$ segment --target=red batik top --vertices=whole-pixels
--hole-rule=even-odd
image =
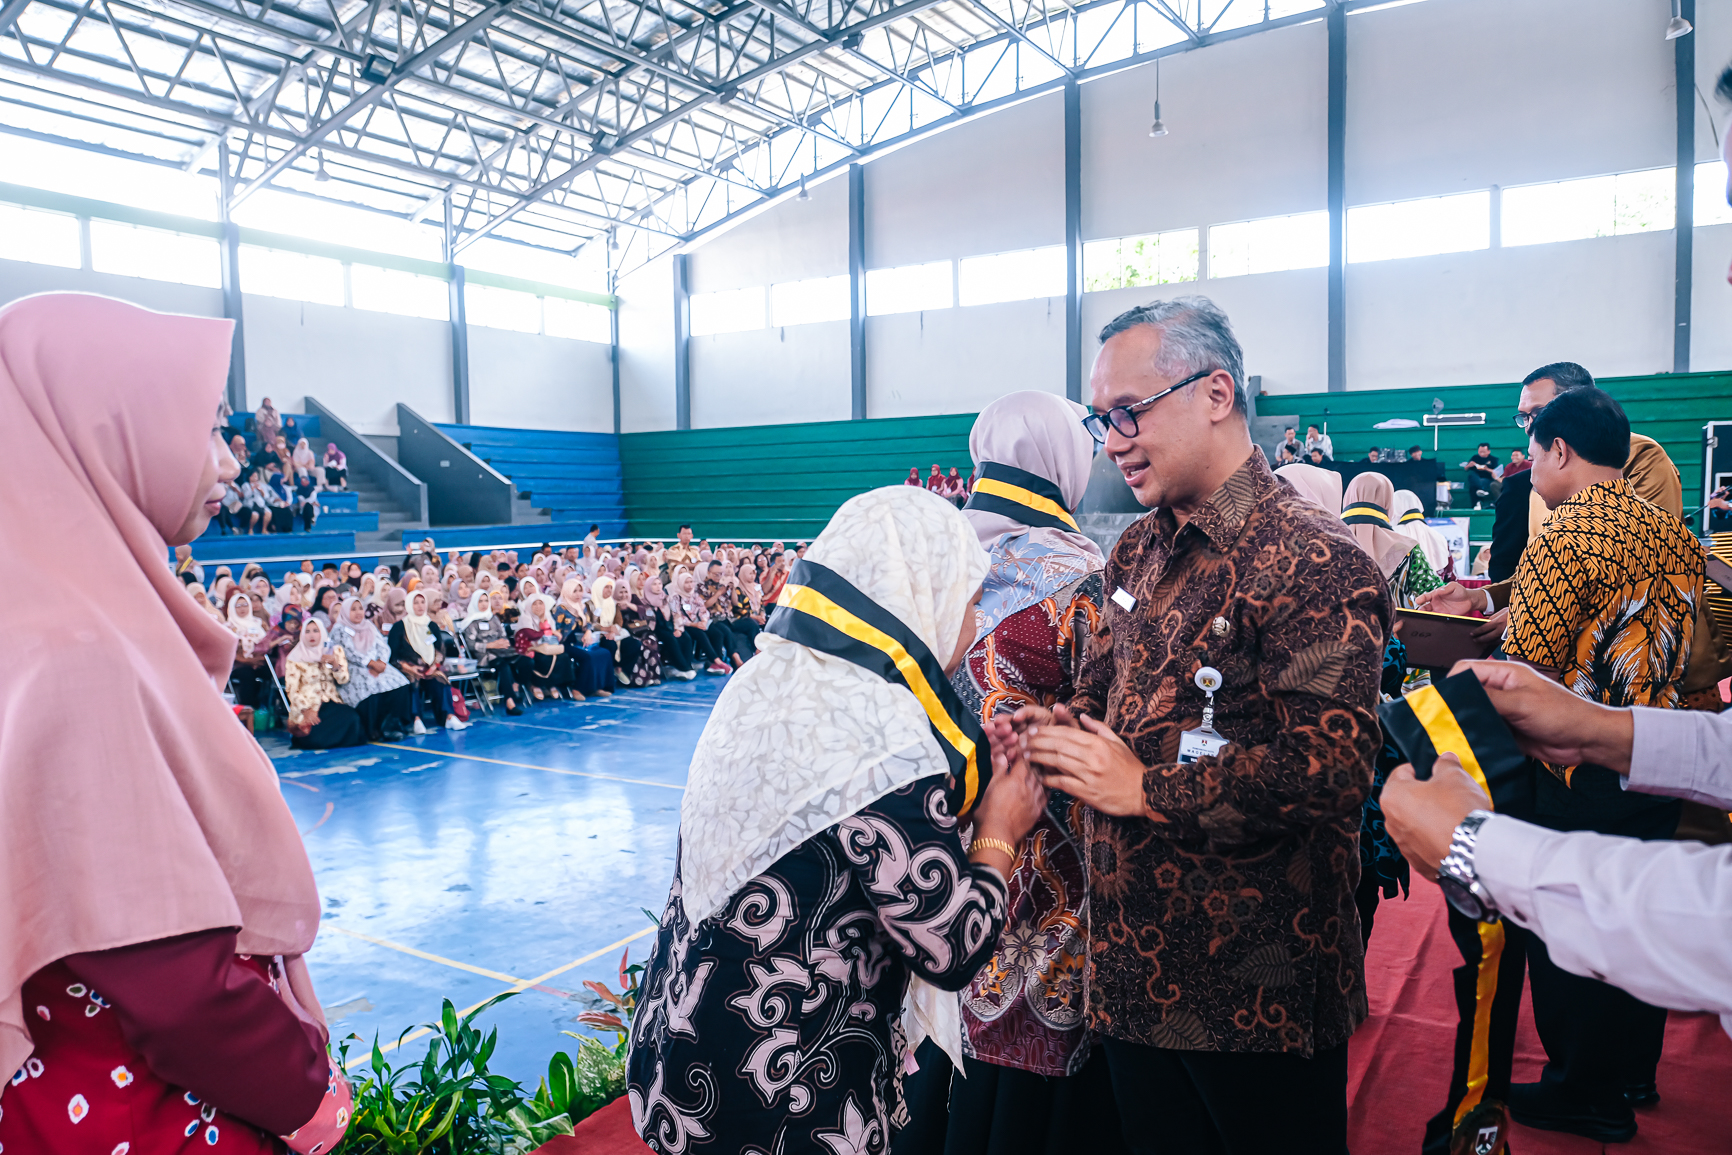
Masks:
[[[35,1046],[31,1056],[0,1093],[0,1155],[153,1155],[211,1152],[239,1155],[275,1155],[286,1150],[276,1134],[288,1134],[312,1119],[333,1079],[319,1031],[298,1019],[277,994],[271,961],[234,954],[235,931],[216,930],[59,960],[44,967],[23,984],[22,998]]]
[[[1052,792],[1048,810],[1025,839],[1008,882],[1008,917],[998,950],[962,994],[967,1053],[985,1061],[1050,1076],[1067,1076],[1080,1068],[1090,1055],[1085,989],[1087,958],[1087,871],[1078,849],[1081,839],[1080,807],[1064,793]],[[984,719],[1031,704],[1048,705],[1070,697],[1084,649],[1099,617],[1101,578],[1097,572],[1006,618],[974,646],[952,682],[963,701]]]

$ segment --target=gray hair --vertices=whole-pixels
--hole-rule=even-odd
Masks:
[[[1226,372],[1233,381],[1235,410],[1242,416],[1248,416],[1248,405],[1244,389],[1243,354],[1226,315],[1211,299],[1200,295],[1189,295],[1134,307],[1118,315],[1103,328],[1098,339],[1102,343],[1140,324],[1153,325],[1161,331],[1162,343],[1154,368],[1160,375],[1179,379],[1205,370]]]

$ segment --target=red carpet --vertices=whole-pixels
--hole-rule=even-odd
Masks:
[[[1445,926],[1444,903],[1436,886],[1420,882],[1409,900],[1386,901],[1379,907],[1367,970],[1371,1015],[1350,1043],[1350,1149],[1358,1155],[1417,1155],[1426,1120],[1445,1102],[1455,1017],[1449,974],[1460,959]],[[1596,1155],[1607,1150],[1618,1154],[1723,1155],[1732,1151],[1732,1043],[1713,1015],[1671,1013],[1659,1079],[1662,1101],[1657,1107],[1639,1112],[1640,1133],[1632,1143],[1608,1148],[1589,1140],[1516,1127],[1510,1145],[1512,1155]],[[537,1155],[643,1155],[648,1150],[633,1133],[628,1105],[622,1098],[578,1125],[575,1135],[545,1145]],[[1525,998],[1514,1069],[1517,1082],[1536,1079],[1545,1060]]]
[[[1418,881],[1409,900],[1386,901],[1379,906],[1367,966],[1371,1016],[1350,1041],[1350,1149],[1359,1155],[1406,1155],[1418,1152],[1425,1123],[1445,1102],[1455,1015],[1449,973],[1461,961],[1446,928],[1444,902],[1436,886]],[[1732,1146],[1732,1044],[1714,1015],[1671,1013],[1659,1076],[1660,1105],[1638,1112],[1639,1132],[1633,1142],[1608,1148],[1586,1139],[1515,1127],[1510,1144],[1512,1155],[1597,1155],[1602,1151],[1680,1155],[1725,1155]],[[1525,996],[1513,1070],[1516,1082],[1536,1080],[1545,1060]]]

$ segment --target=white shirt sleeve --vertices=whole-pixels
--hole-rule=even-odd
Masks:
[[[1716,714],[1696,710],[1633,708],[1633,736],[1630,771],[1625,783],[1627,789],[1690,800],[1732,810],[1732,713]]]
[[[1715,1012],[1732,1035],[1732,845],[1715,847],[1689,842],[1648,842],[1587,832],[1554,832],[1506,816],[1492,815],[1479,829],[1472,867],[1503,916],[1543,938],[1554,961],[1568,971],[1610,983],[1647,1002],[1676,1009]]]

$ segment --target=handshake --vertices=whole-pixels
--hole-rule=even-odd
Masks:
[[[1106,724],[1058,705],[1053,707],[1025,706],[1011,714],[992,717],[982,725],[990,745],[992,778],[973,814],[977,844],[1001,840],[1013,846],[1019,844],[1045,810],[1047,791],[1059,790],[1102,812],[1116,817],[1145,814],[1143,779],[1146,768],[1131,749]]]

